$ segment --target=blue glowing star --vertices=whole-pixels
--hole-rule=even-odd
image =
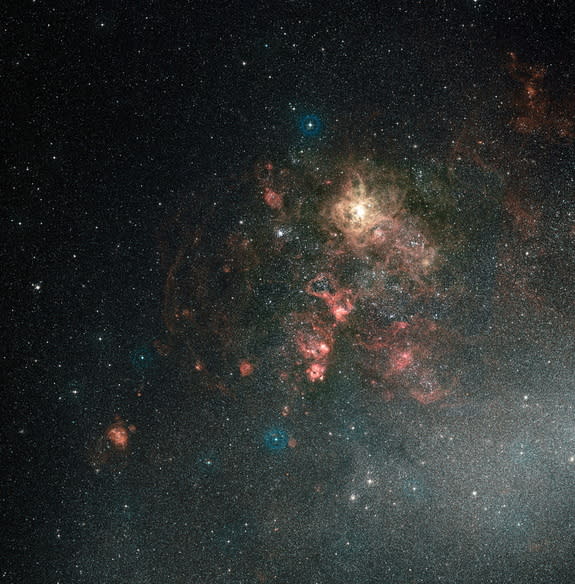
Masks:
[[[317,115],[313,114],[308,114],[303,116],[299,120],[299,128],[303,135],[312,137],[317,136],[321,133],[323,125],[321,119]]]
[[[150,345],[145,345],[134,350],[130,354],[130,359],[131,363],[134,368],[138,373],[142,373],[151,367],[155,360],[155,353],[153,349]]]
[[[271,428],[265,432],[263,439],[264,439],[264,444],[267,449],[275,452],[283,450],[288,446],[289,441],[289,437],[288,433],[284,430],[279,428]]]

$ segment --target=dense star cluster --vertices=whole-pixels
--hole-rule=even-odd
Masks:
[[[575,48],[568,5],[476,0],[445,2],[390,0],[375,8],[359,2],[152,2],[57,6],[34,0],[18,4],[2,21],[2,196],[0,230],[3,236],[3,363],[5,373],[1,515],[5,543],[0,574],[5,582],[253,584],[559,584],[575,582],[575,165]]]

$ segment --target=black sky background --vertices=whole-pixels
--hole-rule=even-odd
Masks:
[[[148,471],[139,468],[129,485],[97,482],[86,460],[86,445],[119,409],[147,422],[165,441],[184,418],[175,372],[155,371],[149,384],[154,387],[144,405],[133,405],[130,353],[162,332],[161,303],[164,278],[158,250],[158,233],[192,195],[208,200],[232,188],[263,155],[285,157],[302,142],[292,107],[321,114],[327,128],[316,149],[329,152],[344,142],[349,151],[392,149],[395,157],[445,157],[453,140],[469,118],[487,112],[482,122],[488,132],[496,122],[493,104],[513,92],[514,84],[505,70],[506,54],[514,50],[524,62],[546,64],[551,90],[560,97],[573,89],[575,29],[568,2],[499,2],[464,0],[422,2],[396,0],[372,5],[364,2],[92,2],[54,3],[31,1],[4,4],[0,11],[0,126],[2,134],[0,232],[2,239],[2,341],[5,378],[2,438],[4,553],[6,564],[0,571],[6,582],[145,582],[202,582],[186,578],[185,562],[145,578],[132,554],[126,572],[105,571],[107,542],[76,518],[95,517],[93,525],[113,525],[122,497],[133,497],[133,484],[145,482]],[[546,150],[548,158],[556,156],[557,184],[566,184],[574,169],[571,146]],[[79,577],[68,560],[90,545],[95,549],[92,568]],[[554,580],[502,577],[492,582],[569,581],[567,571]],[[162,498],[151,485],[143,498],[161,508]],[[215,418],[222,405],[217,397],[206,409]],[[80,399],[69,397],[75,383],[82,389]],[[169,527],[157,528],[167,541]],[[168,551],[158,565],[170,564]],[[144,533],[146,519],[140,517],[139,529]],[[451,582],[466,581],[455,574]]]

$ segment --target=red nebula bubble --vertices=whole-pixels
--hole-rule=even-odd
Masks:
[[[298,351],[304,360],[321,360],[326,358],[331,351],[333,340],[329,334],[325,331],[319,330],[307,331],[298,331],[296,335],[296,343]]]
[[[136,427],[133,425],[128,425],[121,419],[119,419],[110,425],[105,432],[105,438],[114,449],[121,451],[126,451],[129,445],[130,434],[136,432]]]
[[[265,203],[271,208],[275,210],[282,210],[284,202],[283,199],[283,194],[279,193],[276,191],[268,187],[264,188],[263,198]]]
[[[106,435],[107,438],[114,447],[120,450],[124,450],[127,448],[129,440],[129,434],[128,429],[124,427],[120,427],[116,426],[109,429]]]
[[[103,433],[99,437],[95,439],[89,450],[89,459],[96,472],[100,472],[105,466],[114,469],[122,469],[127,463],[130,452],[131,435],[136,432],[136,426],[125,421],[119,416],[115,416],[115,421],[108,425]]]
[[[354,309],[353,299],[354,295],[350,289],[339,288],[338,284],[330,274],[320,273],[309,282],[306,287],[306,292],[311,295],[322,299],[326,304],[331,314],[337,322],[345,322],[348,316]]]
[[[390,352],[389,359],[390,368],[391,368],[393,372],[400,372],[404,370],[414,362],[414,358],[412,350],[408,348],[403,350],[393,350]]]
[[[331,298],[329,302],[326,299],[326,301],[331,312],[337,322],[345,322],[349,314],[353,311],[354,307],[351,297],[351,290],[342,290],[337,293]]]
[[[332,352],[334,343],[334,327],[320,320],[314,315],[303,314],[299,316],[299,321],[298,326],[301,328],[295,332],[294,339],[296,349],[307,368],[305,372],[307,379],[311,382],[323,381],[328,367],[329,357]],[[303,364],[300,360],[299,365]]]
[[[249,376],[254,372],[255,368],[253,364],[249,361],[245,359],[244,359],[240,361],[239,366],[240,376],[245,377]]]
[[[309,381],[313,383],[316,382],[325,380],[325,374],[327,370],[327,364],[320,362],[313,362],[306,370],[306,375]]]

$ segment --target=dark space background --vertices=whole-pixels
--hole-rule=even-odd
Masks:
[[[5,582],[94,583],[524,583],[572,582],[575,576],[575,385],[574,381],[575,139],[575,26],[568,2],[467,0],[363,2],[48,2],[28,0],[0,7],[2,310],[3,395],[1,520],[3,549],[0,576]],[[322,207],[336,192],[340,170],[366,161],[412,180],[418,193],[448,193],[460,219],[442,216],[441,233],[458,232],[467,243],[446,257],[442,274],[456,264],[458,274],[440,308],[428,296],[419,305],[403,287],[379,284],[371,263],[344,265],[351,289],[383,287],[371,309],[358,303],[338,332],[325,378],[317,384],[304,377],[305,357],[297,356],[295,314],[326,314],[320,297],[331,284],[306,295],[306,285],[316,273],[335,270],[322,229]],[[457,335],[455,360],[439,350],[430,359],[452,382],[444,395],[437,386],[417,392],[424,375],[389,383],[389,346],[365,371],[366,339],[372,327],[416,326],[420,315]],[[262,178],[262,169],[288,169],[293,181],[284,194],[304,210],[281,217],[292,238],[279,252],[268,241],[280,217],[261,200],[266,186],[279,191],[282,179]],[[224,263],[224,244],[234,233],[256,247],[254,265],[238,242],[237,269]],[[238,375],[237,360],[245,354],[256,370]],[[228,290],[237,284],[241,307],[228,308],[236,297]],[[232,272],[230,285],[213,275]],[[221,335],[217,315],[228,323]]]

